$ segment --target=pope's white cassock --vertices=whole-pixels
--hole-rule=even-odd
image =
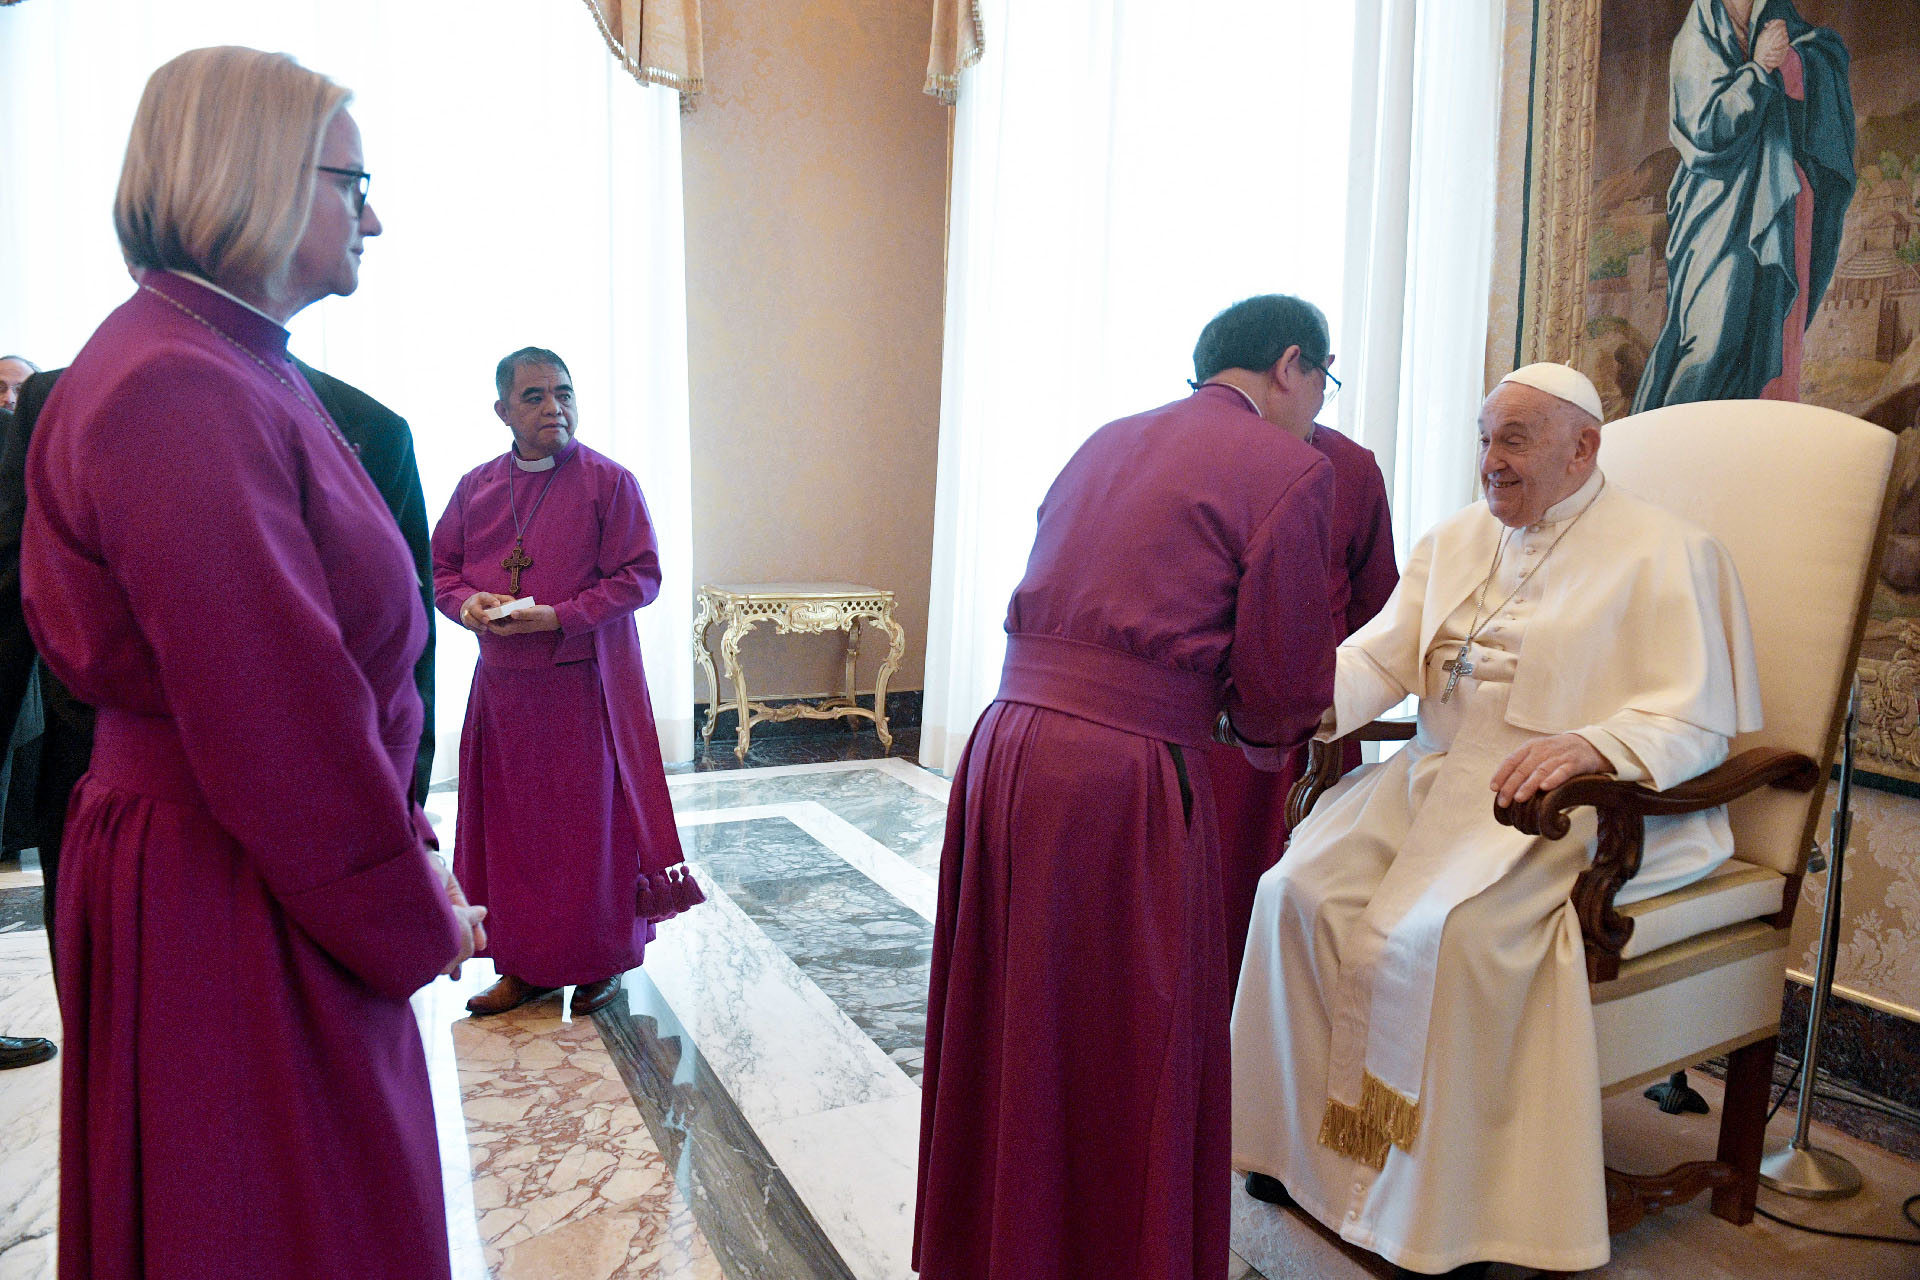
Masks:
[[[1346,1239],[1416,1271],[1439,1272],[1480,1260],[1572,1272],[1608,1260],[1596,1050],[1579,927],[1567,898],[1594,845],[1593,811],[1581,810],[1567,839],[1550,843],[1496,823],[1490,781],[1501,761],[1531,738],[1573,730],[1588,739],[1622,778],[1668,788],[1722,761],[1732,735],[1759,727],[1760,710],[1745,606],[1731,558],[1710,536],[1594,474],[1532,527],[1508,529],[1480,502],[1445,520],[1416,545],[1398,590],[1381,613],[1339,649],[1332,733],[1343,736],[1413,694],[1420,695],[1418,737],[1384,763],[1351,775],[1326,794],[1259,887],[1233,1020],[1234,1165],[1280,1179],[1298,1203]],[[1645,898],[1701,877],[1730,856],[1731,837],[1722,811],[1648,821],[1643,867],[1618,900]],[[1448,668],[1473,628],[1480,601],[1495,612],[1469,643],[1471,670],[1444,701]]]

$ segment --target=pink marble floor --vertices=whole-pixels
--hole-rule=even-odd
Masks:
[[[440,983],[416,1005],[427,1033],[442,1133],[453,1251],[460,1280],[609,1280],[612,1276],[662,1280],[721,1280],[721,1269],[590,1019],[570,1020],[558,995],[493,1018],[473,1019],[461,1007],[467,995],[492,981],[490,967],[473,964],[458,984]],[[443,1098],[457,1089],[461,1134],[450,1133]]]

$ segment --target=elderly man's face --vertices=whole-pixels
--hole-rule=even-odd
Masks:
[[[557,366],[542,364],[524,364],[516,370],[514,383],[507,398],[495,403],[495,412],[511,429],[518,454],[529,461],[556,455],[571,441],[577,422],[577,411],[570,375]]]
[[[11,359],[0,360],[0,410],[11,411],[16,408],[20,389],[25,380],[33,373],[32,369],[23,362]]]
[[[1550,507],[1575,493],[1591,474],[1598,447],[1598,426],[1581,427],[1570,405],[1534,387],[1503,382],[1485,401],[1479,419],[1479,470],[1491,512],[1505,525],[1518,528],[1537,523]]]

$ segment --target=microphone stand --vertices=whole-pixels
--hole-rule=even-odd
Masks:
[[[1850,693],[1842,750],[1842,768],[1837,802],[1830,829],[1826,895],[1802,1059],[1795,1130],[1791,1140],[1770,1150],[1762,1160],[1759,1180],[1763,1185],[1785,1194],[1808,1199],[1842,1199],[1860,1192],[1864,1181],[1855,1166],[1842,1155],[1811,1145],[1809,1136],[1820,1036],[1831,991],[1840,924],[1844,857],[1850,833],[1854,734],[1859,687],[1857,677]]]

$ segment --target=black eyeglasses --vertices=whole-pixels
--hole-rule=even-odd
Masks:
[[[1340,379],[1331,374],[1330,367],[1334,357],[1331,352],[1323,361],[1316,361],[1307,357],[1303,353],[1298,357],[1310,367],[1322,373],[1326,380],[1326,386],[1323,396],[1323,406],[1333,400],[1338,394],[1342,385]]]
[[[353,180],[353,195],[352,212],[356,218],[363,215],[367,201],[371,176],[368,171],[321,165],[317,165],[315,170]]]

